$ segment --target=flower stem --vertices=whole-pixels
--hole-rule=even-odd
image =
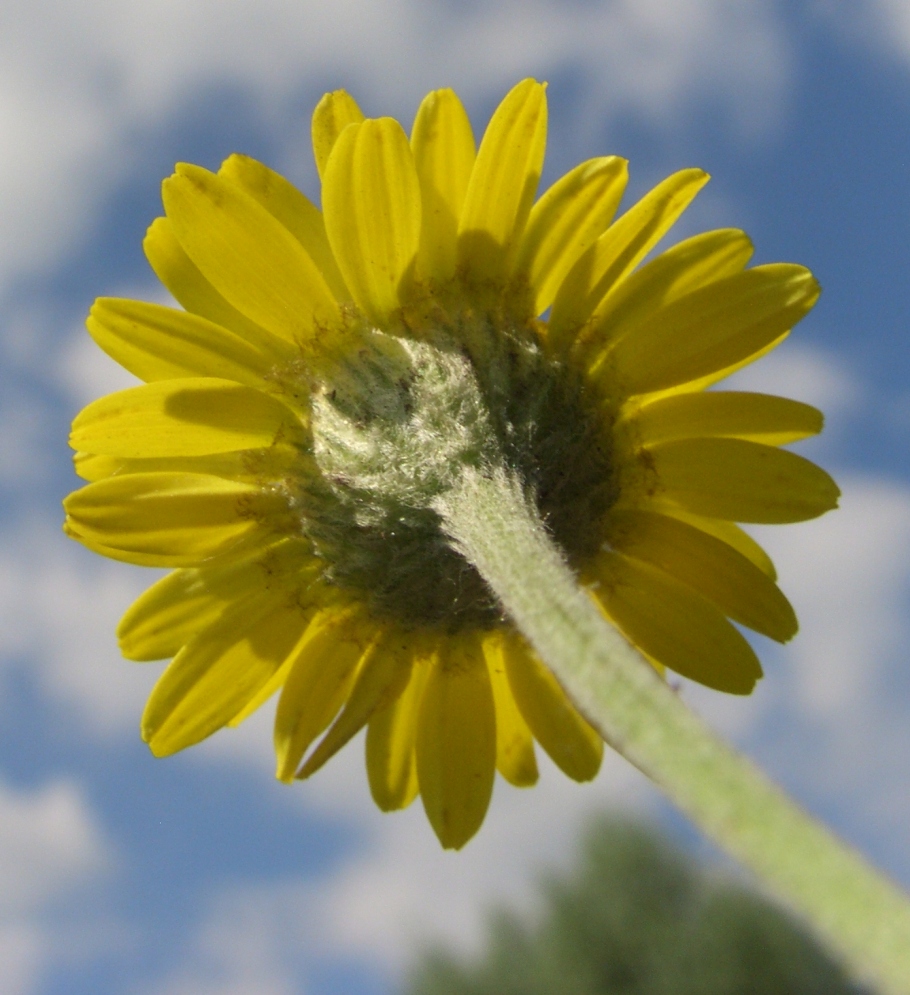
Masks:
[[[606,741],[656,783],[705,833],[754,872],[766,888],[799,914],[856,976],[888,995],[910,994],[910,899],[858,855],[802,810],[752,764],[712,732],[657,675],[650,665],[601,614],[577,581],[516,482],[504,473],[487,474],[468,468],[457,484],[435,504],[455,545],[495,591],[508,614]]]

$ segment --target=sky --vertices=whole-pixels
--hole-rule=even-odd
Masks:
[[[652,819],[699,854],[706,844],[622,758],[610,755],[595,783],[579,787],[544,765],[540,787],[523,793],[499,781],[485,826],[461,854],[441,852],[420,809],[383,816],[370,803],[359,742],[348,747],[311,781],[289,787],[274,782],[269,705],[243,726],[168,760],[153,760],[137,733],[142,704],[162,666],[120,660],[113,635],[118,617],[156,573],[96,558],[61,535],[60,499],[75,486],[66,441],[69,421],[83,404],[132,380],[89,341],[82,322],[96,295],[167,300],[141,255],[141,236],[160,209],[159,183],[181,159],[214,168],[234,150],[260,158],[319,199],[308,139],[310,110],[327,89],[349,88],[368,114],[410,119],[426,90],[449,85],[461,93],[478,133],[505,90],[527,74],[548,81],[551,125],[543,187],[585,157],[616,153],[630,159],[629,202],[670,171],[697,164],[714,177],[668,241],[714,227],[743,227],[756,242],[756,262],[791,261],[809,265],[825,288],[821,301],[781,350],[737,376],[738,386],[798,397],[826,410],[826,432],[799,449],[834,473],[844,492],[841,509],[811,524],[755,530],[772,555],[801,620],[801,634],[783,650],[755,637],[767,673],[753,697],[736,700],[686,684],[684,698],[814,812],[905,886],[910,886],[910,399],[910,4],[901,0],[446,0],[110,0],[6,0],[0,9],[0,624],[0,991],[14,995],[392,995],[425,944],[443,944],[467,955],[481,947],[487,910],[500,905],[533,912],[540,875],[570,865],[579,828],[605,806]]]

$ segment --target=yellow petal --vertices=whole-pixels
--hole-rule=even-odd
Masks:
[[[259,390],[229,381],[207,377],[159,381],[105,396],[85,407],[74,420],[70,441],[74,449],[105,455],[130,458],[181,456],[196,456],[267,447],[278,441],[303,442],[300,422],[283,403]]]
[[[200,571],[190,568],[171,572],[146,591],[130,607],[121,619],[117,632],[121,653],[128,659],[139,661],[163,659],[173,656],[197,633],[218,619],[232,601],[219,598],[213,598],[200,579]]]
[[[318,328],[339,322],[338,306],[318,268],[296,238],[251,196],[201,167],[180,163],[175,174],[163,183],[163,197],[167,217],[180,244],[205,277],[227,301],[253,321],[292,343],[310,340]]]
[[[741,361],[776,340],[811,309],[819,295],[819,287],[811,273],[803,267],[787,264],[771,264],[750,269],[702,287],[656,311],[612,344],[607,354],[608,376],[619,382],[627,393],[634,394],[660,390],[691,381]]]
[[[422,700],[417,732],[416,753],[419,786],[426,814],[443,847],[458,850],[474,835],[481,825],[490,801],[495,774],[496,750],[495,711],[488,669],[476,639],[464,636],[447,638],[439,644],[435,658],[432,662]]]
[[[773,562],[761,546],[749,535],[733,522],[692,514],[670,503],[663,503],[656,501],[650,509],[666,516],[675,518],[723,541],[749,560],[773,581],[778,578]]]
[[[325,736],[297,773],[298,778],[307,778],[320,768],[366,724],[374,713],[387,707],[404,689],[410,677],[413,659],[413,641],[410,634],[398,634],[376,633],[374,641],[366,651],[361,661],[354,684],[345,707]]]
[[[255,199],[295,236],[318,268],[333,294],[340,300],[347,300],[350,296],[329,245],[321,212],[309,199],[284,177],[252,158],[234,153],[221,166],[218,175],[233,182]]]
[[[810,461],[788,451],[739,439],[697,438],[661,443],[647,450],[658,475],[662,492],[684,509],[698,514],[742,522],[783,523],[808,520],[836,507],[840,491],[829,475]]]
[[[635,429],[645,445],[694,436],[737,437],[774,446],[784,445],[818,433],[823,428],[823,415],[817,408],[791,399],[755,393],[714,391],[678,394],[643,406],[634,417]]]
[[[350,124],[362,123],[364,115],[352,97],[345,90],[338,90],[324,95],[315,108],[312,119],[311,134],[315,160],[320,179],[324,180],[326,165],[333,147],[342,131]]]
[[[429,670],[428,660],[415,660],[408,686],[391,705],[373,714],[368,725],[366,741],[366,764],[371,793],[376,804],[383,811],[399,810],[407,807],[416,797],[418,789],[415,749],[418,716]]]
[[[277,445],[265,450],[248,450],[203,456],[147,458],[126,458],[77,452],[74,456],[74,467],[79,476],[86,480],[91,481],[133,473],[167,472],[200,473],[253,483],[277,479],[292,472],[297,473],[309,462],[309,458],[300,453],[299,449]]]
[[[614,286],[597,306],[591,319],[572,344],[572,350],[578,357],[583,350],[593,364],[608,345],[635,331],[642,322],[670,303],[701,287],[742,271],[753,254],[752,242],[745,233],[736,229],[721,229],[700,234],[688,239],[669,249]]]
[[[299,641],[297,647],[247,701],[236,714],[231,717],[226,724],[230,728],[236,728],[259,709],[264,704],[284,685],[299,652]],[[306,590],[304,597],[298,589],[297,599],[298,605],[302,612],[301,621],[301,631],[308,631],[321,605],[325,600],[326,590],[321,585],[315,584]],[[307,583],[303,577],[298,577],[298,586]],[[313,591],[317,589],[319,593],[314,595]]]
[[[427,94],[417,112],[410,140],[420,186],[422,202],[422,224],[417,269],[420,276],[440,283],[453,278],[456,266],[456,235],[466,192],[475,159],[475,144],[470,122],[461,102],[451,89],[440,89]]]
[[[538,779],[538,771],[531,732],[522,716],[508,682],[502,646],[502,633],[494,631],[483,638],[483,649],[489,670],[496,712],[497,768],[502,776],[516,787],[534,786]]]
[[[158,558],[158,565],[191,566],[229,548],[246,534],[259,527],[261,519],[286,510],[285,499],[250,485],[203,474],[161,472],[132,474],[108,478],[85,486],[67,497],[63,505],[75,533],[91,541],[126,553],[149,554]]]
[[[262,599],[255,609],[248,605],[230,613],[210,626],[180,652],[164,672],[150,695],[142,719],[142,735],[156,756],[168,755],[200,741],[225,725],[258,691],[280,667],[301,637],[307,621],[300,610],[287,605],[283,598],[276,606],[274,600]]]
[[[246,720],[269,700],[284,685],[299,653],[299,642],[296,649],[286,658],[284,662],[235,715],[226,722],[229,728],[234,729]],[[330,602],[333,596],[320,584],[314,584],[307,588],[307,580],[304,572],[298,571],[294,577],[293,588],[298,607],[302,612],[301,620],[303,628],[308,632],[313,622],[313,617],[321,610],[321,606]],[[322,571],[311,562],[310,574],[314,577]],[[275,577],[269,576],[269,580],[275,585]]]
[[[225,610],[263,592],[278,590],[282,583],[287,584],[288,571],[294,570],[293,589],[303,589],[316,575],[318,569],[307,552],[305,543],[295,540],[283,540],[271,548],[247,550],[239,556],[201,568],[186,568],[173,571],[151,586],[127,609],[116,630],[121,653],[130,660],[156,660],[173,656],[197,634],[224,614]]]
[[[548,325],[550,340],[559,345],[568,343],[591,316],[597,306],[614,285],[635,267],[668,230],[708,180],[707,174],[697,169],[687,169],[673,174],[657,186],[623,215],[580,256],[562,283],[556,295]]]
[[[146,382],[182,377],[212,376],[260,387],[265,377],[279,364],[288,363],[295,355],[281,341],[262,332],[257,342],[249,334],[244,338],[225,328],[199,316],[159,305],[123,299],[99,298],[93,306],[85,325],[96,343],[126,369]]]
[[[313,620],[293,659],[276,711],[274,738],[277,764],[275,776],[286,782],[292,780],[303,755],[312,743],[329,725],[347,698],[359,664],[369,650],[371,636],[349,606],[340,603],[330,605]]]
[[[576,781],[590,781],[599,770],[603,752],[603,742],[600,736],[580,714],[569,700],[549,669],[545,667],[518,637],[504,638],[503,652],[509,684],[518,707],[534,736],[561,770]]]
[[[649,563],[692,588],[711,601],[730,618],[779,642],[787,642],[797,632],[797,621],[792,606],[774,582],[749,560],[724,542],[684,522],[647,511],[626,511],[611,513],[607,541],[612,549],[629,557]]]
[[[165,568],[183,565],[175,562],[173,556],[146,553],[120,549],[105,545],[96,539],[83,534],[71,518],[67,517],[64,521],[62,528],[63,533],[72,539],[81,543],[86,548],[99,555],[121,562],[142,566]]]
[[[646,653],[675,672],[712,688],[734,694],[750,694],[762,673],[759,662],[746,640],[713,604],[690,588],[650,565],[612,552],[600,554],[594,569],[601,583],[591,592],[607,614],[628,638]]]
[[[693,393],[705,390],[765,356],[771,352],[789,338],[791,332],[787,330],[776,339],[742,359],[724,368],[705,375],[694,380],[662,390],[645,394],[629,399],[627,403],[640,406],[662,398],[673,396],[683,393]]]
[[[534,314],[540,314],[551,305],[563,280],[580,255],[601,235],[614,216],[627,182],[628,165],[626,160],[613,156],[589,160],[576,167],[551,186],[532,208],[516,261],[515,274],[529,283],[534,295]]]
[[[120,473],[123,461],[117,458],[76,451],[73,460],[74,469],[78,476],[87,481],[92,482]]]
[[[143,243],[143,248],[152,269],[177,302],[190,312],[231,330],[254,345],[276,338],[271,333],[245,316],[226,300],[203,275],[181,246],[168,219],[160,216],[149,227]],[[286,346],[283,340],[278,339],[278,347]]]
[[[382,118],[351,126],[338,138],[326,167],[323,188],[323,201],[328,237],[340,269],[357,304],[375,320],[381,321],[400,305],[404,291],[403,280],[411,277],[420,239],[421,221],[420,189],[413,157],[406,137],[398,122],[390,118]]]
[[[514,86],[497,108],[484,134],[471,175],[464,201],[458,235],[458,255],[460,264],[469,278],[478,282],[504,280],[510,269],[523,234],[539,181],[545,153],[547,117],[545,86],[530,78]]]

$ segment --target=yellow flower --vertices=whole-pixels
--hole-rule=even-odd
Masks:
[[[279,689],[275,731],[278,778],[309,777],[366,724],[366,765],[372,795],[382,810],[404,808],[419,794],[442,845],[459,848],[478,830],[488,805],[496,769],[515,786],[537,780],[535,740],[571,778],[593,778],[604,744],[513,628],[480,577],[445,536],[432,501],[461,464],[501,463],[518,479],[563,553],[605,614],[656,665],[723,691],[748,694],[762,672],[755,654],[731,620],[781,642],[793,637],[797,622],[766,554],[734,522],[790,522],[814,517],[836,505],[838,489],[824,471],[780,447],[821,430],[821,413],[794,400],[704,389],[778,345],[818,299],[818,286],[807,269],[786,263],[746,268],[753,248],[744,232],[728,229],[697,235],[639,266],[708,179],[697,168],[676,172],[613,222],[627,178],[625,160],[608,156],[580,164],[534,201],[546,144],[545,88],[525,79],[499,105],[476,152],[468,116],[451,90],[434,91],[422,102],[409,140],[393,118],[367,120],[343,90],[323,97],[313,116],[313,146],[322,184],[322,212],[281,177],[252,159],[232,155],[216,174],[185,164],[163,186],[165,216],[152,223],[144,247],[154,271],[185,310],[126,300],[99,299],[87,322],[96,343],[146,384],[97,400],[77,416],[72,436],[77,472],[90,483],[66,500],[66,532],[99,553],[140,565],[175,568],[129,608],[118,629],[123,654],[134,661],[174,657],[151,694],[141,725],[155,755],[171,754],[243,719]]]

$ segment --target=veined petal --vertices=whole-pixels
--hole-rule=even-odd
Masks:
[[[207,377],[159,381],[104,396],[86,407],[75,418],[70,439],[72,448],[98,454],[129,458],[181,456],[196,456],[267,447],[278,441],[302,441],[300,421],[283,403],[259,390],[230,381]]]
[[[571,346],[573,354],[586,353],[593,363],[607,346],[633,332],[644,320],[672,302],[699,288],[742,271],[753,254],[752,242],[744,232],[734,229],[721,229],[694,236],[672,247],[615,285],[605,296]]]
[[[667,517],[675,518],[721,540],[745,557],[763,572],[774,582],[777,578],[777,572],[771,559],[762,547],[749,535],[733,522],[715,518],[696,515],[686,511],[670,503],[663,504],[658,501],[646,510],[652,510]]]
[[[381,321],[401,305],[404,279],[412,276],[421,233],[421,195],[414,159],[402,127],[392,118],[381,118],[349,126],[338,138],[325,169],[323,197],[327,234],[340,269],[357,304],[376,320]]]
[[[328,160],[335,143],[342,132],[349,124],[359,124],[364,120],[364,116],[354,99],[345,90],[336,90],[323,96],[315,108],[312,119],[311,132],[314,156],[320,180],[324,182],[324,176]]]
[[[299,645],[272,675],[233,717],[227,723],[228,727],[235,728],[240,725],[272,697],[279,689],[283,688],[299,654]],[[307,592],[307,602],[301,606],[305,612],[308,633],[314,617],[320,610],[320,606],[327,606],[331,605],[335,595],[321,585],[315,584]],[[318,594],[314,596],[313,590],[318,590]]]
[[[92,552],[110,559],[135,565],[159,568],[169,568],[175,566],[182,566],[183,562],[176,564],[173,556],[124,550],[105,545],[96,539],[83,534],[72,519],[68,517],[64,520],[62,528],[63,533],[73,540],[77,541]]]
[[[794,636],[798,626],[793,608],[775,583],[751,561],[721,540],[679,520],[646,511],[624,511],[611,514],[607,542],[613,550],[652,565],[692,588],[711,601],[725,614],[737,622],[780,642],[786,642]]]
[[[467,188],[475,158],[475,143],[469,119],[459,98],[449,88],[430,92],[421,103],[415,119],[410,140],[420,186],[422,203],[422,223],[417,268],[419,276],[441,283],[453,278],[456,266],[456,235]]]
[[[314,741],[331,723],[347,698],[359,664],[370,651],[371,636],[349,605],[339,603],[330,605],[314,618],[297,650],[286,679],[276,712],[274,738],[277,762],[276,777],[285,782],[291,781],[305,752]]]
[[[229,728],[236,728],[245,721],[278,691],[283,687],[299,652],[299,642],[296,648],[247,701],[236,714],[232,716],[226,724]],[[297,607],[301,610],[304,624],[304,629],[307,633],[316,615],[333,602],[335,594],[320,583],[314,583],[307,587],[306,575],[301,575],[298,580],[296,592]],[[317,568],[312,574],[320,573],[322,568]],[[302,636],[301,641],[306,637]]]
[[[282,341],[264,332],[255,341],[255,331],[243,337],[198,315],[154,304],[122,299],[98,298],[92,308],[85,325],[95,341],[102,349],[134,375],[147,382],[183,377],[210,376],[231,380],[251,386],[261,386],[265,378],[276,366],[290,361],[294,354]]]
[[[419,786],[426,814],[443,847],[454,850],[462,847],[479,829],[488,808],[495,776],[496,740],[494,703],[488,670],[476,637],[449,637],[439,643],[423,693],[417,731],[416,756]]]
[[[256,574],[245,570],[245,565],[236,573],[236,593],[231,597],[213,596],[204,583],[205,572],[192,568],[173,571],[144,592],[130,607],[121,620],[117,632],[121,653],[128,659],[140,661],[164,659],[174,656],[187,642],[218,619],[229,606],[236,605],[252,592],[249,579],[257,580]]]
[[[158,472],[133,474],[108,478],[86,486],[68,496],[63,506],[77,536],[129,554],[151,555],[157,559],[155,565],[192,566],[232,546],[246,534],[259,527],[262,518],[286,511],[285,498],[251,485],[203,474]]]
[[[545,85],[526,78],[508,93],[495,112],[483,136],[467,189],[458,232],[458,262],[470,279],[481,282],[504,280],[508,274],[527,222],[541,173],[545,153],[547,116]]]
[[[774,340],[742,359],[726,367],[690,381],[665,389],[637,396],[629,399],[626,403],[640,406],[664,398],[684,393],[695,393],[706,390],[768,354],[779,346],[789,338],[791,331],[787,330]]]
[[[295,236],[319,270],[333,294],[340,301],[349,300],[350,296],[329,245],[321,211],[300,191],[286,179],[256,160],[239,154],[232,154],[221,166],[218,175],[233,182],[255,199]]]
[[[494,631],[483,638],[483,649],[489,670],[496,714],[496,739],[497,743],[496,762],[498,771],[510,783],[517,787],[527,787],[535,784],[539,776],[531,731],[521,714],[508,681],[503,653],[502,633]]]
[[[329,730],[296,774],[297,778],[306,778],[314,773],[363,728],[373,714],[387,707],[404,689],[408,682],[413,664],[413,640],[399,634],[380,633],[375,634],[373,643],[367,648],[359,666],[356,679],[344,708]]]
[[[740,439],[696,438],[671,441],[650,447],[647,451],[657,473],[662,493],[685,509],[695,513],[740,522],[783,523],[813,519],[836,506],[840,491],[827,473],[806,459],[788,451]]]
[[[400,810],[411,804],[418,792],[418,783],[415,750],[418,718],[429,669],[428,660],[415,660],[408,685],[392,704],[373,714],[368,725],[366,740],[366,765],[372,798],[382,811]]]
[[[645,445],[688,437],[704,436],[717,437],[737,437],[774,446],[784,445],[819,433],[823,426],[823,414],[814,407],[791,399],[755,393],[714,391],[678,394],[642,406],[634,415],[635,430]]]
[[[604,366],[607,376],[614,378],[630,394],[648,393],[688,382],[743,360],[773,342],[807,314],[818,298],[820,289],[812,274],[803,267],[787,264],[771,264],[747,270],[700,288],[673,302],[651,315],[610,346]]]
[[[561,770],[574,780],[582,782],[593,779],[600,767],[603,753],[603,742],[600,736],[580,714],[569,700],[553,675],[536,657],[518,636],[504,636],[502,649],[510,687],[519,708],[534,736]]]
[[[610,156],[590,160],[581,164],[565,175],[548,189],[532,208],[516,259],[515,272],[519,279],[528,281],[534,296],[534,314],[541,314],[551,305],[563,280],[580,255],[601,235],[614,216],[628,179],[628,162],[622,158]]]
[[[604,552],[599,555],[592,571],[600,580],[592,593],[607,615],[631,641],[651,657],[679,674],[712,688],[734,694],[749,694],[762,674],[760,664],[746,640],[713,604],[690,588],[650,565],[612,552]]]
[[[277,445],[264,450],[246,450],[202,456],[161,457],[157,458],[128,458],[77,452],[73,456],[74,468],[79,476],[90,482],[132,473],[169,472],[185,472],[206,474],[254,483],[270,479],[278,479],[292,468],[297,470],[309,460],[298,449]]]
[[[150,225],[143,243],[144,252],[155,274],[177,302],[190,312],[231,330],[254,345],[276,337],[235,308],[217,291],[188,256],[177,239],[170,221],[165,217],[159,217]],[[278,338],[275,348],[286,348],[286,341]]]
[[[303,542],[292,539],[280,541],[271,547],[246,550],[240,555],[199,568],[186,568],[173,571],[151,586],[127,609],[116,630],[121,653],[130,660],[154,660],[172,657],[196,635],[223,615],[226,610],[265,592],[279,591],[284,586],[297,592],[317,576],[319,569]],[[289,573],[293,569],[293,582],[289,584]]]
[[[667,178],[625,213],[579,257],[557,292],[548,324],[549,337],[554,344],[564,347],[587,321],[610,289],[637,265],[673,224],[708,180],[708,175],[699,169],[685,169]]]
[[[209,627],[179,653],[161,676],[148,700],[142,721],[142,734],[155,756],[166,756],[198,742],[224,726],[281,666],[299,640],[308,622],[302,612],[283,598],[276,604],[274,599],[262,598],[254,610],[247,604],[243,610],[232,611]]]
[[[320,271],[297,239],[251,196],[203,168],[179,163],[175,174],[162,184],[166,214],[183,249],[220,294],[241,312],[276,335],[294,343],[310,339],[317,329],[340,321],[337,303]]]

